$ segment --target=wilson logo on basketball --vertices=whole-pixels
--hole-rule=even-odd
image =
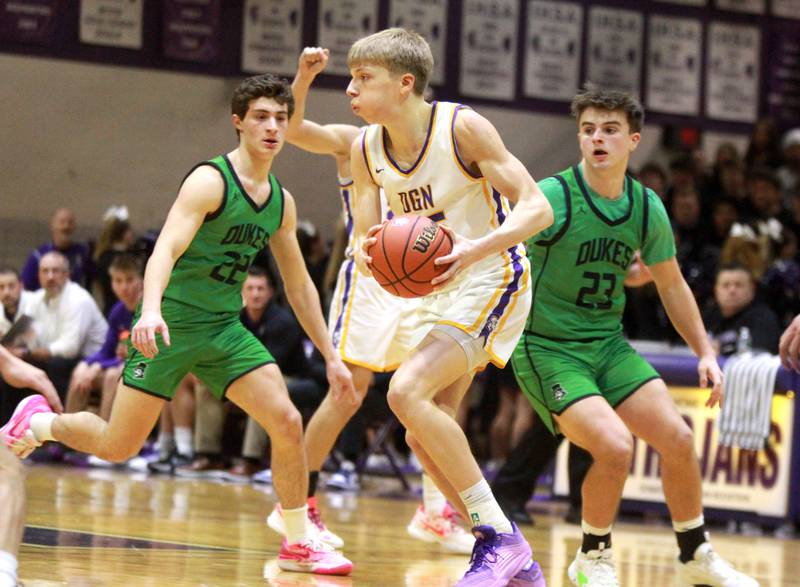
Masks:
[[[426,253],[431,244],[435,238],[438,228],[437,226],[431,225],[424,228],[417,237],[412,248],[421,253]]]

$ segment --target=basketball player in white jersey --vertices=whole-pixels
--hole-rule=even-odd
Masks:
[[[410,357],[401,364],[390,383],[389,405],[407,429],[412,447],[427,471],[438,481],[443,478],[449,489],[437,483],[446,495],[456,491],[468,511],[476,541],[470,568],[458,586],[544,585],[544,580],[524,537],[502,512],[471,453],[463,431],[442,406],[457,405],[465,383],[490,361],[503,368],[522,333],[531,302],[530,268],[521,242],[553,223],[553,210],[526,169],[505,147],[494,126],[476,112],[453,103],[428,103],[422,98],[434,63],[429,45],[420,35],[398,28],[381,31],[355,42],[347,56],[352,78],[347,90],[353,111],[370,125],[351,146],[351,167],[355,188],[355,262],[368,275],[371,259],[367,253],[381,222],[379,202],[381,187],[394,214],[413,213],[441,221],[455,241],[452,253],[436,261],[449,267],[432,282],[438,288],[421,302]],[[508,199],[517,204],[510,212]]]
[[[320,516],[315,496],[319,472],[343,427],[356,411],[368,390],[373,372],[385,372],[395,370],[408,355],[418,300],[408,300],[391,295],[380,287],[374,279],[358,274],[353,258],[352,180],[350,176],[350,147],[361,131],[358,127],[346,124],[320,124],[304,119],[305,103],[312,81],[326,66],[329,54],[327,49],[308,47],[300,56],[297,74],[293,83],[295,109],[287,134],[287,141],[306,151],[333,156],[336,161],[343,213],[348,239],[345,259],[341,265],[329,313],[329,329],[336,347],[352,374],[359,404],[337,402],[328,394],[307,425],[305,440],[310,475],[308,509],[310,521],[320,530],[320,539],[337,548],[343,547],[343,540],[325,527]],[[471,553],[475,539],[455,521],[455,513],[429,476],[423,474],[423,502],[408,527],[408,532],[415,538],[440,544],[447,551],[465,554]],[[269,518],[269,526],[283,534],[280,505],[276,506]],[[388,211],[382,202],[381,218],[386,218]]]

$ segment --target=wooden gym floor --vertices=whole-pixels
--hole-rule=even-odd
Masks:
[[[327,525],[346,540],[345,553],[356,565],[350,578],[332,578],[280,572],[275,563],[280,538],[265,525],[265,517],[276,500],[272,487],[179,479],[128,472],[41,465],[29,466],[27,528],[20,554],[20,577],[26,586],[207,586],[268,585],[279,587],[323,586],[450,587],[465,573],[469,557],[448,555],[409,537],[404,529],[415,511],[417,501],[391,492],[400,489],[394,480],[368,478],[362,495],[320,492],[319,499]],[[614,531],[614,551],[622,587],[665,587],[673,585],[672,559],[677,551],[670,526],[619,523]],[[718,553],[758,579],[763,587],[800,586],[800,541],[736,536],[717,531],[712,538]],[[550,587],[569,586],[565,571],[579,544],[580,528],[560,521],[561,506],[545,503],[535,513],[537,526],[525,530]]]

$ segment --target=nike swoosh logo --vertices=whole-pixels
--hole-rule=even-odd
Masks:
[[[379,168],[381,169],[376,169],[375,172],[379,174],[380,173],[385,169],[383,168]]]

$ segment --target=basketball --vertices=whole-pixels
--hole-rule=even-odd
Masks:
[[[435,266],[435,260],[451,252],[453,245],[451,237],[432,220],[426,217],[409,214],[392,217],[375,235],[377,242],[370,247],[368,253],[373,259],[371,267],[374,278],[385,290],[394,295],[405,298],[413,298],[428,295],[433,291],[431,280],[445,272],[448,265]]]

